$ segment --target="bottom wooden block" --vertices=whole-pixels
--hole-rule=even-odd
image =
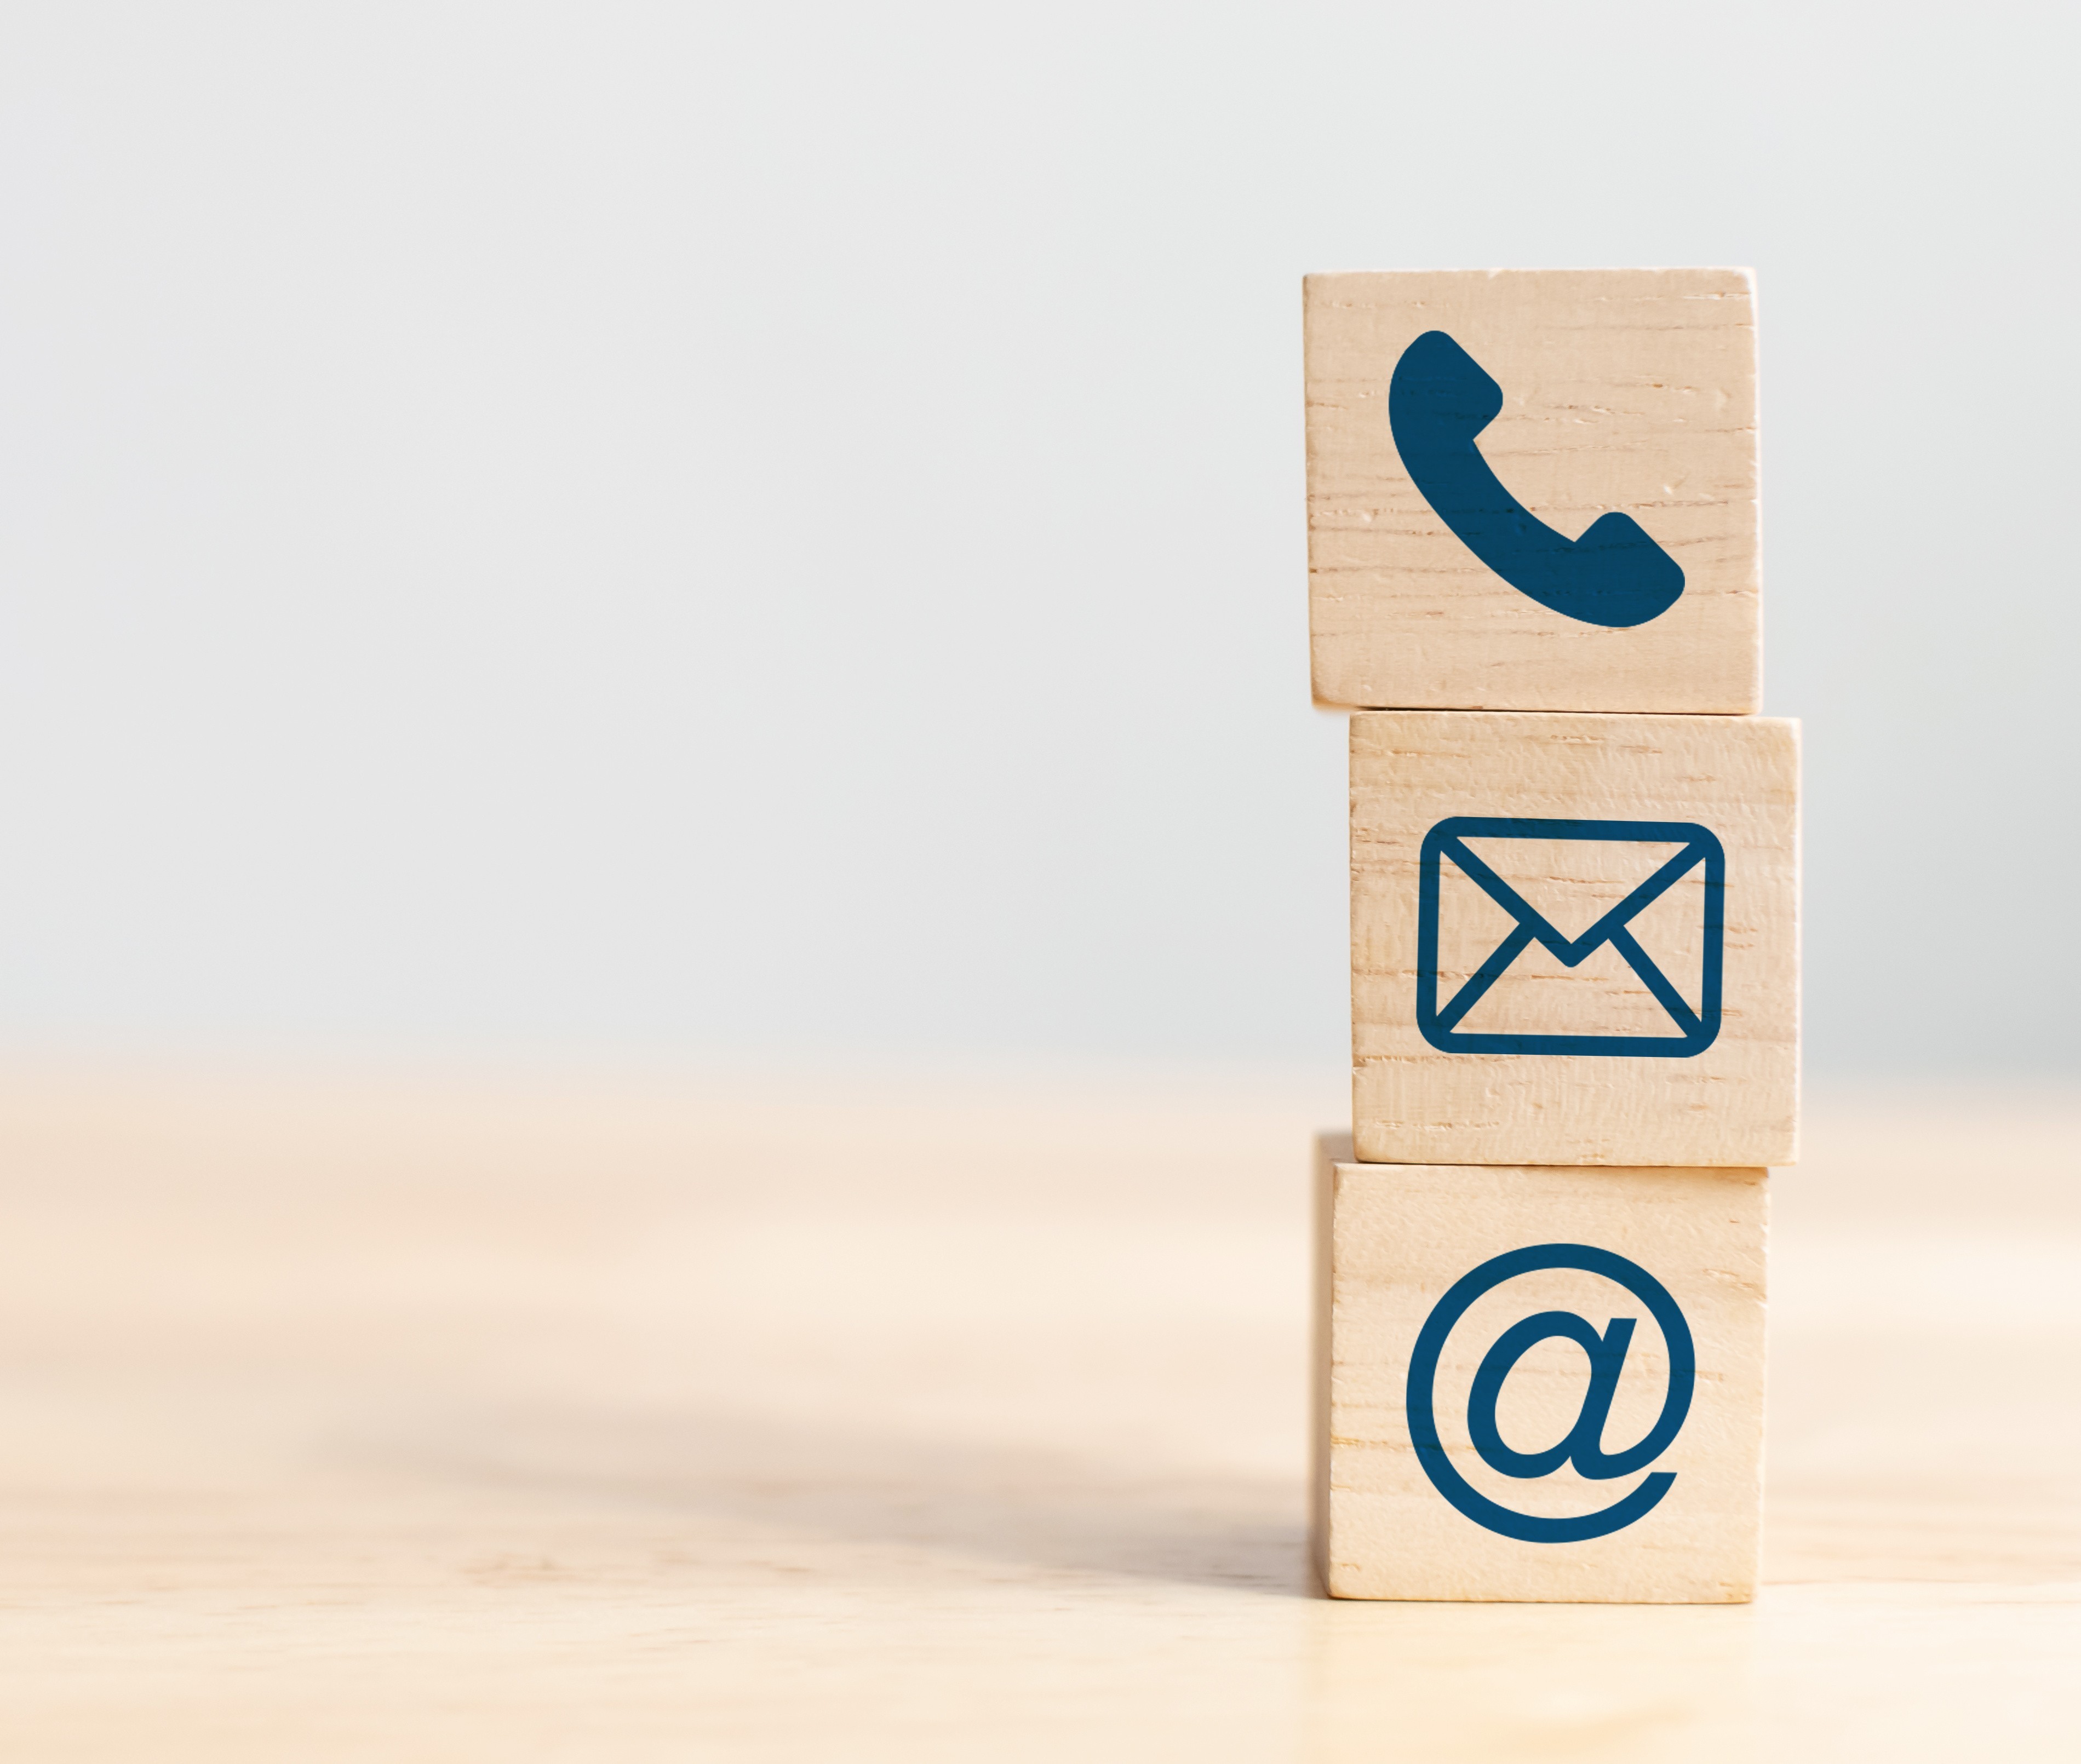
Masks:
[[[1314,1533],[1318,1571],[1332,1597],[1423,1600],[1738,1602],[1753,1597],[1759,1531],[1767,1174],[1764,1170],[1447,1166],[1352,1162],[1348,1136],[1325,1136],[1318,1148]]]

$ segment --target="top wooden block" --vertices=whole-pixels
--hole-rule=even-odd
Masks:
[[[1314,697],[1335,706],[1746,714],[1760,705],[1754,301],[1749,272],[1727,269],[1352,273],[1310,276],[1304,281],[1311,632]]]

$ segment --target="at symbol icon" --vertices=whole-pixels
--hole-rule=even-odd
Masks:
[[[1696,1381],[1695,1350],[1688,1324],[1668,1291],[1637,1264],[1607,1250],[1581,1245],[1550,1244],[1513,1250],[1485,1262],[1454,1283],[1440,1299],[1420,1330],[1409,1365],[1406,1401],[1409,1430],[1419,1462],[1433,1485],[1457,1510],[1486,1528],[1524,1542],[1579,1542],[1609,1535],[1637,1521],[1658,1504],[1675,1480],[1673,1472],[1654,1472],[1619,1502],[1579,1517],[1551,1518],[1521,1514],[1490,1500],[1466,1481],[1452,1464],[1439,1437],[1434,1411],[1434,1387],[1440,1357],[1452,1329],[1478,1297],[1516,1275],[1550,1269],[1577,1269],[1600,1275],[1626,1288],[1645,1304],[1664,1336],[1669,1358],[1669,1384],[1662,1412],[1649,1433],[1634,1446],[1612,1455],[1603,1451],[1602,1434],[1636,1320],[1613,1318],[1600,1335],[1587,1321],[1571,1312],[1549,1311],[1528,1317],[1507,1329],[1485,1355],[1474,1380],[1469,1401],[1468,1433],[1482,1461],[1503,1475],[1524,1480],[1546,1476],[1570,1461],[1585,1479],[1609,1480],[1640,1470],[1668,1449],[1687,1418]],[[1503,1443],[1496,1425],[1496,1403],[1507,1375],[1528,1349],[1549,1337],[1574,1340],[1590,1356],[1591,1380],[1576,1423],[1557,1445],[1539,1452],[1518,1452]]]

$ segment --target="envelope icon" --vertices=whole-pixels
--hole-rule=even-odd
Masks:
[[[1720,1031],[1726,857],[1720,840],[1708,829],[1693,823],[1452,817],[1431,827],[1420,847],[1416,1024],[1427,1043],[1444,1052],[1689,1057],[1709,1048]],[[1569,971],[1605,951],[1625,964],[1656,1006],[1667,1014],[1671,1033],[1553,1033],[1550,1023],[1523,1033],[1491,1025],[1486,1031],[1465,1031],[1458,1027],[1524,956],[1537,949]],[[1575,936],[1568,936],[1506,878],[1511,842],[1598,842],[1620,847],[1675,845],[1677,850]],[[1449,997],[1440,1003],[1440,883],[1453,873],[1471,883],[1511,922],[1508,933],[1469,972],[1465,961],[1449,972]],[[1633,933],[1633,922],[1701,870],[1702,926],[1686,926],[1687,939],[1697,952],[1696,1010]],[[1654,855],[1621,852],[1590,855],[1653,863]],[[1572,985],[1563,996],[1595,996],[1595,988]],[[1469,840],[1481,841],[1491,863],[1469,846]]]

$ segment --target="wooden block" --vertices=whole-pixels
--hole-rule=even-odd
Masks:
[[[1318,1143],[1313,1533],[1317,1569],[1332,1597],[1437,1600],[1735,1602],[1753,1597],[1759,1543],[1767,1189],[1764,1170],[1608,1170],[1357,1164],[1343,1135]]]
[[[1354,1105],[1358,1156],[1370,1161],[1750,1166],[1793,1162],[1797,1149],[1797,724],[1781,719],[1373,711],[1351,718]]]
[[[1347,273],[1306,277],[1304,292],[1311,631],[1315,698],[1339,706],[1743,713],[1760,707],[1754,301],[1749,272],[1731,269]]]

